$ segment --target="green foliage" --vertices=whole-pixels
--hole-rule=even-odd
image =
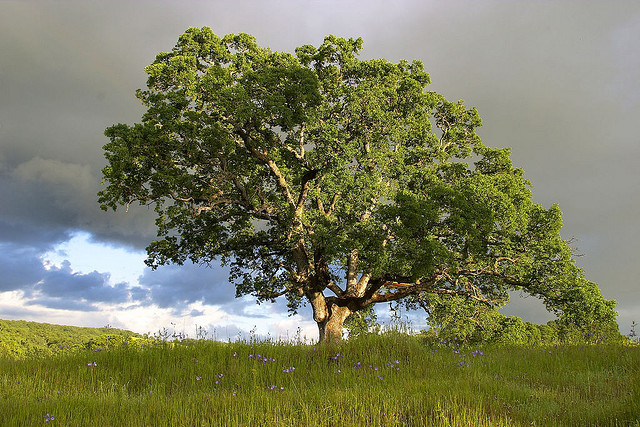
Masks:
[[[104,187],[98,197],[103,210],[137,203],[155,206],[158,239],[148,245],[148,265],[222,262],[228,264],[238,295],[252,294],[261,302],[285,296],[292,312],[309,301],[321,334],[340,336],[342,321],[349,315],[377,303],[404,300],[409,304],[421,304],[435,297],[460,296],[495,308],[507,302],[509,290],[520,290],[539,297],[564,322],[592,329],[615,322],[614,302],[605,300],[595,284],[586,280],[572,259],[571,249],[560,236],[561,212],[556,204],[547,209],[533,203],[529,183],[511,161],[509,148],[487,148],[474,130],[482,124],[477,110],[426,89],[431,80],[420,61],[392,63],[383,59],[359,60],[362,41],[328,36],[320,46],[301,45],[292,55],[259,46],[253,36],[242,34],[218,37],[208,27],[187,29],[170,52],[161,52],[147,68],[147,89],[136,92],[146,109],[140,124],[117,124],[106,129]]]
[[[359,311],[354,312],[344,321],[344,327],[349,331],[349,338],[355,338],[367,334],[378,334],[381,330],[381,326],[377,321],[377,316],[373,306],[371,305]]]
[[[454,338],[460,342],[469,343],[496,343],[536,345],[596,343],[602,342],[621,343],[625,341],[625,337],[621,335],[616,324],[604,322],[600,323],[577,324],[566,320],[553,320],[544,325],[540,325],[524,321],[518,317],[503,315],[493,308],[482,305],[459,296],[430,298],[427,310],[430,314],[428,321],[430,328],[426,335],[432,340],[450,340]]]
[[[89,328],[55,325],[35,322],[0,320],[0,355],[10,356],[16,358],[39,356],[45,357],[61,353],[77,351],[83,348],[88,348],[94,350],[100,348],[110,348],[134,340],[143,338],[138,334],[128,331],[111,328]]]

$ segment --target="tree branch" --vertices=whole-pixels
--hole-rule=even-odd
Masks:
[[[294,210],[296,209],[296,203],[293,198],[290,191],[289,186],[285,178],[280,171],[276,163],[270,158],[266,152],[259,150],[252,146],[249,135],[243,129],[237,129],[238,134],[240,135],[245,146],[255,158],[264,163],[270,170],[276,179],[279,186],[289,206]]]
[[[327,288],[331,290],[335,294],[339,297],[343,297],[345,295],[345,291],[344,291],[336,284],[332,281],[327,284]]]

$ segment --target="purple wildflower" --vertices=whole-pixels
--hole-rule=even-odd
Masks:
[[[94,360],[94,362],[87,363],[87,366],[91,366],[93,367],[97,366],[97,364]]]
[[[43,416],[46,423],[48,423],[54,420],[55,420],[54,416],[48,413],[44,416]]]

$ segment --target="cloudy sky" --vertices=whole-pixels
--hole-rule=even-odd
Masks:
[[[169,266],[152,271],[144,267],[145,247],[155,236],[152,212],[142,209],[104,213],[96,202],[103,165],[104,129],[114,123],[139,122],[143,109],[133,94],[146,83],[144,69],[159,51],[169,51],[185,28],[209,26],[219,35],[242,32],[256,36],[261,45],[288,52],[303,44],[319,45],[327,34],[364,38],[363,58],[421,59],[432,78],[431,89],[478,109],[484,123],[478,132],[487,146],[512,148],[512,158],[533,184],[534,200],[546,207],[558,202],[563,213],[563,233],[583,255],[576,260],[591,281],[597,282],[606,298],[618,300],[620,331],[627,333],[632,320],[640,321],[640,81],[640,4],[636,1],[378,1],[374,0],[90,1],[0,1],[0,317],[82,326],[112,326],[153,333],[166,326],[195,335],[195,325],[202,325],[218,338],[246,335],[255,325],[257,333],[293,337],[300,326],[304,335],[315,338],[318,332],[306,309],[298,317],[287,317],[285,303],[257,305],[250,299],[236,299],[225,270],[219,267]],[[550,318],[535,300],[516,298],[504,312],[542,323]],[[416,327],[425,323],[422,312],[408,315]]]

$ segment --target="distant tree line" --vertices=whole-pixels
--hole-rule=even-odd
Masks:
[[[49,356],[67,351],[87,348],[93,350],[100,348],[106,349],[111,346],[120,345],[130,339],[144,339],[141,335],[128,331],[108,327],[100,328],[93,328],[65,326],[25,321],[0,320],[0,356],[8,356],[19,358],[34,356]]]
[[[455,342],[472,344],[485,343],[526,344],[536,345],[596,343],[619,343],[630,340],[620,333],[616,324],[577,324],[556,319],[543,324],[539,324],[523,321],[520,317],[501,314],[497,310],[481,304],[476,304],[460,296],[441,298],[431,298],[430,315],[427,320],[429,328],[421,333],[430,341]],[[378,321],[376,312],[372,309],[350,316],[345,322],[345,326],[351,338],[372,333],[380,333],[384,330]]]

